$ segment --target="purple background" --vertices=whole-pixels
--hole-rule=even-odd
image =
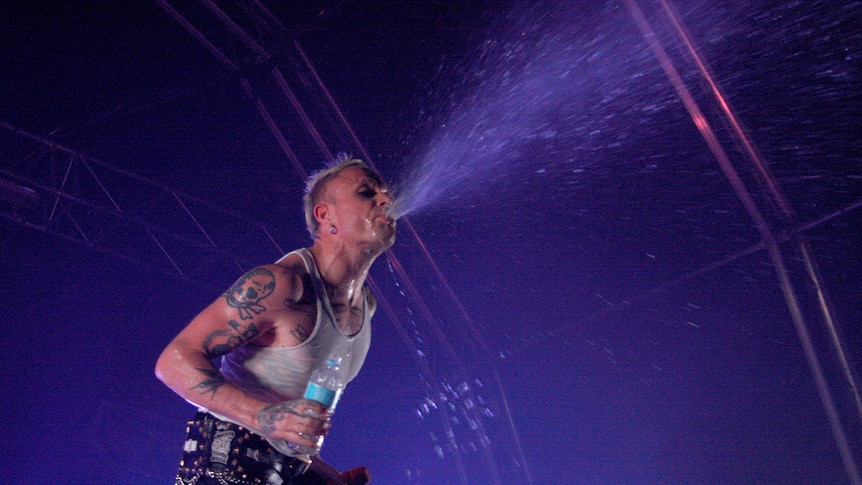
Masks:
[[[443,170],[428,181],[433,197],[407,216],[419,239],[401,222],[398,242],[371,272],[386,308],[374,319],[374,340],[365,368],[344,395],[322,456],[341,469],[368,465],[377,484],[486,483],[850,483],[772,264],[751,221],[622,3],[612,2],[478,3],[333,1],[269,7],[289,29],[282,46],[298,41],[385,179],[407,193],[413,171],[423,166]],[[4,483],[172,483],[191,407],[156,380],[152,369],[163,346],[199,311],[251,266],[276,260],[280,251],[215,215],[197,222],[231,241],[226,247],[244,263],[231,266],[209,253],[190,251],[179,264],[192,269],[179,276],[148,241],[92,210],[78,215],[100,239],[86,243],[46,230],[3,199],[2,242],[2,475]],[[232,74],[156,3],[12,1],[0,4],[0,110],[3,181],[47,177],[48,160],[69,158],[9,129],[17,128],[276,228],[273,236],[285,251],[308,243],[299,209],[302,181]],[[858,2],[678,2],[675,6],[793,209],[786,219],[771,207],[762,179],[732,139],[719,111],[652,2],[641,2],[776,234],[793,234],[809,242],[854,373],[862,356],[862,257],[859,240],[862,144],[857,133],[862,93],[862,9]],[[860,417],[820,315],[816,296],[794,242],[782,240],[780,246],[856,463],[862,455]],[[287,109],[274,108],[306,172],[325,161]],[[182,211],[143,203],[131,212],[168,231],[196,231]],[[279,98],[253,60],[242,73],[265,101]],[[304,100],[315,124],[334,125],[332,111],[311,96]],[[145,192],[139,183],[102,177],[127,202]],[[358,150],[343,132],[322,131],[332,150]],[[213,33],[222,28],[199,7],[187,15]],[[76,195],[104,202],[92,186]],[[295,63],[283,67],[311,83]],[[68,186],[87,187],[85,171]]]

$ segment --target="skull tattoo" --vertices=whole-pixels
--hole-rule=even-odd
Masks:
[[[272,272],[264,268],[257,268],[250,271],[237,281],[225,295],[228,305],[237,309],[241,320],[245,320],[252,319],[254,315],[260,314],[266,308],[258,302],[270,295],[274,291],[275,285],[275,278]]]

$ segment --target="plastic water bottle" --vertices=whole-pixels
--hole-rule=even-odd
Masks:
[[[317,401],[327,408],[326,413],[331,415],[334,411],[346,384],[340,369],[342,357],[338,355],[332,355],[325,361],[324,365],[315,370],[311,376],[303,397],[307,399]],[[317,455],[323,444],[324,437],[320,435],[317,439],[317,448],[304,446],[294,443],[290,444],[291,448],[303,454],[311,456]]]
[[[330,356],[321,367],[314,371],[310,379],[303,398],[317,401],[327,408],[330,414],[334,411],[344,389],[345,385],[344,378],[340,370],[342,356]]]

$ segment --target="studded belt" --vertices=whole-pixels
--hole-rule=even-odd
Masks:
[[[221,420],[208,413],[198,412],[193,419],[188,422],[187,437],[176,480],[176,485],[194,485],[204,476],[212,478],[223,484],[238,485],[287,485],[307,471],[311,463],[311,459],[304,457],[288,457],[278,452],[261,436],[239,425]]]

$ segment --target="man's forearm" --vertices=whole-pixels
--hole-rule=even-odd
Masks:
[[[195,405],[200,406],[230,419],[256,432],[262,432],[257,417],[258,411],[270,405],[253,397],[229,382],[223,376],[201,352],[192,351],[173,344],[168,346],[160,356],[156,366],[156,374],[159,379],[180,396]]]

